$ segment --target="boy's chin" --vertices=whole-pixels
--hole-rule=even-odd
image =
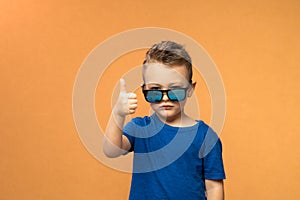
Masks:
[[[161,120],[162,121],[170,121],[177,120],[177,118],[180,118],[180,114],[178,114],[176,115],[173,110],[161,110],[155,113],[159,116],[159,117]]]

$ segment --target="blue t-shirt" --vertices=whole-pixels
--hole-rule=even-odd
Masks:
[[[175,127],[165,124],[154,114],[149,117],[132,119],[124,128],[123,133],[129,140],[131,144],[130,151],[134,151],[133,172],[129,200],[175,200],[179,199],[190,200],[198,200],[206,199],[205,194],[205,179],[216,180],[220,180],[225,179],[225,175],[222,158],[222,145],[217,135],[210,127],[200,120],[195,125],[188,127]]]

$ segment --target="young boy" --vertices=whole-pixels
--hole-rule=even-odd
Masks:
[[[202,120],[194,120],[185,114],[184,109],[187,98],[191,96],[196,84],[192,82],[192,65],[191,58],[182,45],[176,43],[171,41],[164,41],[154,45],[147,51],[143,66],[143,77],[144,83],[142,88],[145,99],[150,105],[154,112],[151,116],[134,118],[123,128],[126,115],[135,113],[137,106],[136,94],[126,92],[124,79],[120,79],[120,92],[118,100],[114,108],[106,129],[103,149],[105,154],[109,157],[115,157],[126,154],[127,152],[134,151],[134,161],[131,188],[129,200],[162,200],[166,199],[185,200],[197,200],[201,199],[216,200],[224,199],[223,180],[225,177],[222,158],[222,145],[216,134]]]

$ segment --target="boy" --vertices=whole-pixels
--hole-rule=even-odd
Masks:
[[[191,96],[196,84],[192,82],[192,63],[190,57],[182,45],[169,41],[164,41],[154,45],[147,51],[143,66],[143,77],[144,83],[142,88],[145,99],[150,105],[154,112],[151,116],[142,118],[134,118],[123,128],[126,115],[135,113],[137,106],[136,94],[126,92],[124,79],[120,79],[120,94],[109,121],[106,129],[103,150],[108,157],[115,157],[126,154],[127,152],[134,151],[134,160],[132,180],[129,200],[137,200],[154,199],[161,200],[165,199],[194,200],[198,199],[219,200],[224,199],[223,180],[225,176],[222,159],[222,148],[221,143],[216,134],[201,120],[194,120],[185,114],[184,108],[187,98]],[[215,138],[216,144],[210,145],[203,139],[210,134],[211,141]],[[207,149],[207,146],[213,147]]]

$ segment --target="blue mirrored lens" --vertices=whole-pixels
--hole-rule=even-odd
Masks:
[[[183,89],[173,89],[169,91],[168,92],[168,96],[171,101],[181,101],[185,99],[186,95],[186,91]]]
[[[147,101],[152,102],[160,102],[162,98],[162,92],[160,91],[150,90],[152,91],[148,91],[146,97]]]

